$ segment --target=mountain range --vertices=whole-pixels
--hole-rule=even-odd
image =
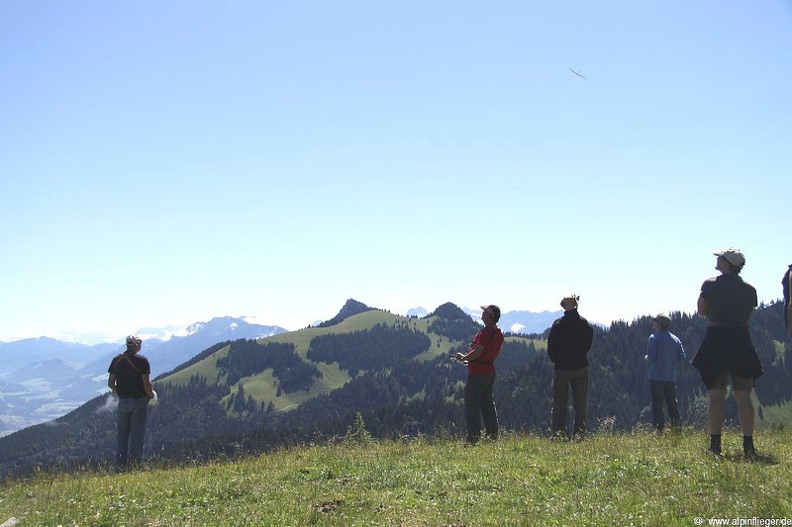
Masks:
[[[60,417],[94,397],[106,391],[107,369],[112,357],[126,349],[123,342],[97,344],[93,345],[61,341],[47,337],[39,337],[0,344],[0,437],[20,429]],[[259,339],[285,332],[285,328],[250,323],[245,318],[219,317],[206,322],[197,322],[186,327],[141,328],[137,333],[144,338],[143,354],[149,358],[152,366],[152,379],[186,362],[202,351],[217,343],[242,339]],[[501,328],[516,333],[542,333],[561,312],[548,312],[512,311],[502,315]],[[314,324],[319,327],[332,325],[349,316],[372,308],[350,298],[333,319]],[[408,316],[426,316],[426,310],[420,307],[409,310]],[[463,310],[476,320],[480,318],[481,311],[467,308]]]
[[[287,445],[337,440],[357,425],[375,437],[428,436],[459,436],[465,430],[463,409],[465,368],[449,360],[449,356],[468,348],[471,338],[481,326],[468,313],[448,302],[422,317],[403,317],[350,300],[331,322],[261,338],[219,342],[203,350],[174,369],[152,379],[160,401],[150,414],[146,437],[147,457],[168,462],[189,462],[261,452]],[[645,316],[628,323],[619,321],[606,328],[595,326],[593,345],[589,353],[588,417],[591,429],[628,429],[651,420],[644,354],[648,335],[652,332],[652,317]],[[19,430],[0,439],[0,476],[54,468],[104,466],[112,459],[115,440],[114,396],[102,393],[57,419]],[[552,366],[545,352],[545,335],[507,334],[497,365],[498,377],[494,390],[500,422],[506,430],[546,431],[549,424],[549,407]],[[787,406],[792,398],[790,347],[783,321],[783,303],[759,306],[750,322],[751,336],[765,370],[756,383],[757,426],[786,426]],[[705,428],[707,392],[696,370],[682,362],[678,370],[677,393],[685,425]],[[691,358],[703,338],[707,323],[701,316],[671,312],[672,327]],[[727,423],[735,424],[737,409],[730,399],[726,406]]]
[[[96,396],[107,391],[107,369],[113,357],[125,349],[124,343],[91,345],[63,342],[45,337],[0,344],[0,436],[26,427],[60,417]],[[149,358],[152,366],[152,378],[175,368],[205,349],[219,342],[240,339],[258,339],[285,332],[282,327],[251,324],[240,318],[220,317],[206,322],[198,322],[187,327],[181,336],[173,336],[167,340],[148,338],[144,341],[144,355]],[[139,332],[142,336],[157,333],[150,328]]]

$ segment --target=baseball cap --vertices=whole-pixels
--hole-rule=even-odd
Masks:
[[[141,345],[142,341],[142,339],[136,335],[129,335],[126,339],[126,344],[128,347],[131,346],[137,346]]]
[[[489,309],[494,318],[496,323],[498,321],[501,315],[501,311],[499,307],[496,305],[480,305],[481,309],[485,311]]]
[[[728,262],[735,266],[739,267],[743,267],[745,263],[745,257],[742,252],[738,249],[733,247],[729,247],[717,250],[713,252],[714,255],[725,258]]]

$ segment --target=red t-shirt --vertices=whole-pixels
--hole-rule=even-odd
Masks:
[[[497,326],[487,326],[478,331],[471,344],[471,349],[475,348],[477,344],[483,345],[484,349],[478,358],[468,362],[468,374],[477,375],[495,373],[494,362],[500,353],[504,338],[503,334]]]

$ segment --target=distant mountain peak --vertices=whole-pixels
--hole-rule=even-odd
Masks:
[[[376,310],[360,302],[350,298],[346,301],[344,305],[336,316],[329,320],[321,323],[318,327],[327,327],[335,325],[352,316],[368,311]]]
[[[424,308],[420,306],[418,307],[412,308],[407,311],[406,316],[409,317],[416,317],[420,318],[426,316],[429,312]]]
[[[438,316],[438,317],[450,320],[459,320],[469,318],[468,314],[456,305],[450,302],[447,302],[436,308],[429,316]]]

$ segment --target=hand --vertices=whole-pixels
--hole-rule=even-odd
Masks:
[[[454,359],[461,362],[465,360],[464,357],[464,356],[461,352],[457,352],[455,356]]]

